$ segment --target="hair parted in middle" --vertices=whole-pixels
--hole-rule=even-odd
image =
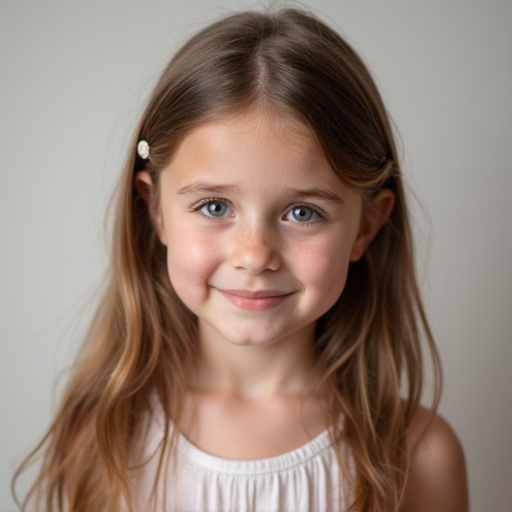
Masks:
[[[122,495],[130,503],[126,481],[132,434],[140,427],[140,413],[148,409],[150,391],[157,389],[165,414],[166,425],[179,424],[186,387],[186,374],[194,358],[198,323],[173,290],[167,272],[165,247],[160,243],[151,221],[150,209],[133,185],[136,172],[143,169],[149,172],[154,186],[153,206],[158,209],[160,172],[167,166],[186,135],[203,123],[238,115],[256,106],[273,115],[297,121],[311,132],[339,180],[361,194],[369,209],[369,199],[384,187],[395,193],[394,211],[359,261],[351,263],[345,288],[335,305],[319,319],[316,331],[317,375],[330,391],[329,417],[335,447],[348,442],[355,466],[353,510],[398,510],[404,491],[407,469],[405,430],[420,402],[423,384],[422,343],[426,340],[440,383],[438,358],[422,305],[415,276],[410,225],[400,168],[390,123],[375,84],[360,58],[341,37],[313,15],[292,8],[268,13],[248,12],[230,15],[200,31],[182,47],[168,65],[157,84],[137,130],[119,189],[109,283],[88,338],[89,348],[67,390],[59,415],[48,435],[49,455],[40,475],[39,486],[64,450],[77,451],[63,425],[75,430],[94,425],[94,434],[83,434],[81,441],[90,453],[90,465],[74,470],[74,488],[81,489],[76,498],[89,504],[112,503]],[[60,470],[53,473],[53,492],[62,497],[64,473],[69,469],[60,459]],[[144,160],[135,153],[138,140],[149,142],[150,156]],[[338,428],[340,415],[344,418],[343,429]],[[164,445],[172,441],[165,433]]]

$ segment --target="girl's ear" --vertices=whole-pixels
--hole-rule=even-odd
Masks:
[[[353,263],[361,258],[373,239],[392,213],[395,202],[395,193],[390,189],[385,188],[379,191],[370,201],[370,205],[365,205],[361,220],[359,232],[352,248],[350,259]]]
[[[165,237],[165,231],[163,228],[163,221],[160,209],[156,207],[153,195],[154,195],[154,188],[150,174],[146,171],[140,171],[135,174],[134,184],[136,189],[146,204],[153,225],[162,244],[167,245]]]

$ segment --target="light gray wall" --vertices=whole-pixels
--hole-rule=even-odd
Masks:
[[[245,1],[128,1],[0,0],[0,241],[0,332],[0,511],[14,511],[8,485],[11,472],[51,418],[55,379],[71,360],[91,312],[91,303],[105,260],[103,217],[109,194],[124,157],[127,142],[152,84],[173,50],[191,31],[229,9],[254,5]],[[442,1],[317,0],[313,7],[330,19],[350,39],[372,68],[403,141],[405,169],[422,206],[415,207],[422,279],[427,305],[445,365],[446,382],[442,411],[460,435],[467,455],[473,511],[508,511],[512,502],[511,398],[512,330],[511,150],[512,142],[512,2],[453,0]]]

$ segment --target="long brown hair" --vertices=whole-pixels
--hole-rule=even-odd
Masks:
[[[119,186],[108,284],[75,369],[54,420],[47,433],[20,470],[42,454],[41,471],[22,507],[34,500],[48,510],[67,508],[71,511],[118,510],[122,501],[130,508],[128,470],[134,435],[149,407],[149,395],[157,389],[167,422],[179,423],[186,386],[187,369],[194,356],[196,321],[174,292],[167,276],[165,249],[157,239],[146,204],[134,188],[134,173],[145,167],[158,190],[158,177],[185,135],[202,123],[244,110],[259,102],[280,114],[298,119],[311,128],[335,173],[345,183],[369,199],[383,187],[393,190],[396,200],[393,212],[360,261],[351,263],[346,288],[336,304],[318,321],[316,343],[318,357],[317,374],[330,389],[329,410],[335,448],[348,442],[354,462],[352,510],[398,511],[405,488],[408,461],[405,432],[421,400],[424,374],[423,351],[427,349],[433,361],[436,405],[441,381],[438,358],[422,305],[415,275],[410,226],[399,162],[387,113],[372,78],[357,54],[341,37],[314,16],[292,8],[271,13],[246,12],[227,16],[198,33],[170,61],[155,89],[133,139]],[[144,162],[136,154],[135,143],[144,138],[151,146],[150,158]],[[345,417],[343,429],[336,429],[341,414]],[[164,447],[171,442],[165,433]]]

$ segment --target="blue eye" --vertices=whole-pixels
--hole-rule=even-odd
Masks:
[[[301,223],[309,222],[318,218],[319,214],[316,210],[310,207],[303,205],[297,205],[292,208],[286,215],[285,219]]]
[[[218,201],[209,201],[202,205],[200,209],[201,213],[208,217],[212,217],[221,218],[226,216],[226,214],[229,214],[229,208],[224,202]]]

